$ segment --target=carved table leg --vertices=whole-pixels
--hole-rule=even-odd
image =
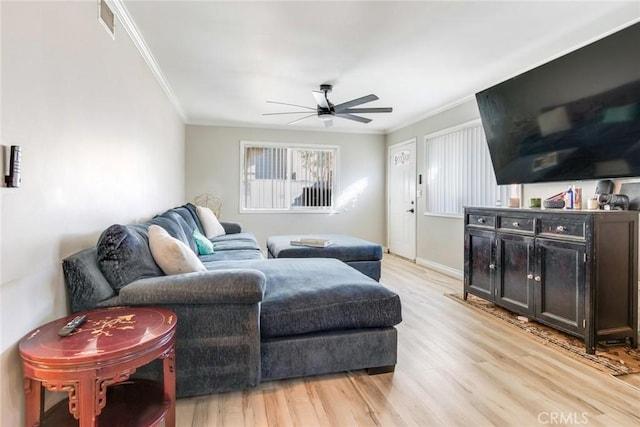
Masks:
[[[97,426],[96,420],[97,418],[96,411],[97,387],[95,378],[84,378],[79,381],[77,392],[78,400],[77,405],[79,424],[80,427],[93,427]]]
[[[164,396],[165,394],[165,399],[169,401],[170,405],[165,418],[165,427],[175,427],[176,418],[175,409],[175,365],[175,349],[173,346],[167,354],[163,358]]]
[[[40,418],[42,409],[41,402],[42,389],[41,384],[39,381],[29,378],[24,378],[24,389],[26,401],[25,407],[26,411],[25,425],[28,427],[36,427],[40,425]]]

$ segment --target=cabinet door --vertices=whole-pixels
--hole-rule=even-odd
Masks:
[[[534,314],[533,274],[535,269],[534,262],[534,238],[516,235],[497,233],[497,271],[498,277],[496,283],[496,302],[506,308],[519,314],[530,315]]]
[[[585,248],[583,244],[564,242],[545,239],[537,239],[535,248],[536,254],[536,267],[534,292],[535,298],[535,313],[538,320],[565,331],[580,336],[584,336],[585,328],[583,324],[585,313],[584,301],[585,285]]]
[[[467,232],[465,238],[465,298],[467,293],[471,293],[491,301],[495,301],[495,271],[496,267],[494,254],[495,242],[495,232],[484,231],[467,228]]]

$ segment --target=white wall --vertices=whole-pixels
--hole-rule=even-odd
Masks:
[[[21,368],[17,345],[21,337],[37,326],[67,314],[67,300],[60,260],[72,253],[95,244],[100,232],[114,222],[128,223],[147,218],[184,201],[184,125],[126,34],[119,26],[114,42],[97,21],[97,2],[4,2],[0,4],[1,24],[1,146],[20,145],[23,150],[22,186],[16,189],[0,188],[0,332],[0,426],[24,426]]]
[[[223,200],[221,220],[240,222],[245,230],[253,232],[264,249],[267,236],[281,234],[328,233],[348,234],[381,244],[385,244],[385,164],[386,152],[384,135],[380,135],[245,128],[241,128],[188,125],[186,131],[186,193],[189,200],[202,193],[210,193]],[[357,194],[341,209],[341,213],[330,215],[325,214],[283,213],[271,214],[239,213],[240,140],[335,145],[340,146],[339,189],[344,193],[360,183],[366,183],[361,193]]]

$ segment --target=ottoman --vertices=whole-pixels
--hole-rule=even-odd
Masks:
[[[340,260],[364,274],[377,281],[380,279],[381,271],[382,246],[356,237],[338,234],[315,234],[310,236],[292,235],[279,235],[269,237],[267,241],[268,258],[334,258]],[[290,242],[304,237],[326,239],[331,241],[330,245],[323,248],[290,245]]]

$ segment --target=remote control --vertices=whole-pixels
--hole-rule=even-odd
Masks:
[[[77,316],[69,322],[59,330],[58,335],[62,337],[65,337],[69,335],[73,332],[82,324],[86,321],[87,317],[85,314],[81,316]]]

